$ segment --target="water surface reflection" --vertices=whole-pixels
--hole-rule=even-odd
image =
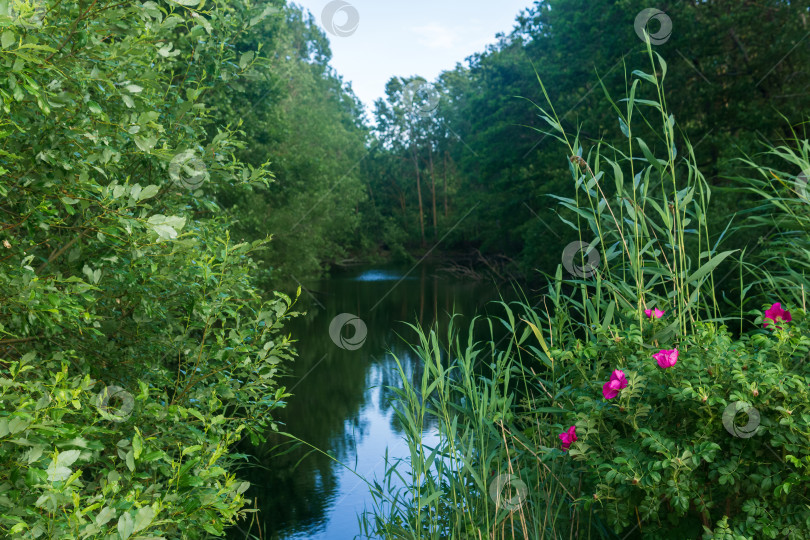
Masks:
[[[265,529],[263,538],[351,540],[359,534],[357,515],[372,504],[367,486],[353,471],[370,480],[382,477],[386,448],[390,459],[407,458],[408,451],[391,407],[392,393],[389,387],[402,387],[396,362],[389,352],[394,352],[411,381],[420,381],[421,366],[400,336],[414,337],[403,321],[429,326],[437,320],[443,328],[452,312],[462,313],[468,321],[489,301],[499,299],[493,284],[441,279],[426,265],[406,276],[408,268],[364,268],[307,285],[308,292],[303,294],[300,309],[308,312],[289,326],[299,353],[287,386],[294,394],[278,418],[283,430],[330,454],[326,456],[303,445],[293,447],[286,437],[272,433],[262,448],[252,449],[263,466],[242,474],[253,484],[247,495],[256,500]],[[344,350],[330,339],[329,326],[334,317],[343,313],[355,314],[364,321],[368,332],[362,347],[356,350]],[[352,338],[352,330],[346,327],[346,339]],[[432,435],[429,426],[424,435],[428,441]],[[234,530],[230,538],[245,538]]]

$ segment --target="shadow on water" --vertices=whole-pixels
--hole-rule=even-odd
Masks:
[[[256,457],[261,466],[242,470],[239,475],[253,483],[246,495],[256,501],[263,539],[354,539],[359,533],[357,515],[371,506],[367,485],[352,470],[370,481],[383,475],[386,448],[390,459],[407,458],[408,451],[392,410],[393,393],[388,387],[402,387],[398,369],[391,352],[398,357],[407,376],[417,382],[422,376],[421,366],[402,338],[414,339],[413,333],[403,321],[427,327],[437,323],[443,333],[452,312],[463,314],[462,328],[467,326],[475,314],[485,313],[487,303],[501,298],[493,283],[469,282],[441,278],[429,267],[421,266],[406,276],[408,268],[361,268],[304,286],[299,309],[308,313],[293,322],[289,327],[299,354],[286,385],[293,395],[277,417],[283,430],[329,454],[334,460],[303,445],[293,446],[288,437],[269,433],[267,443],[258,448],[239,449]],[[341,313],[354,314],[367,326],[366,340],[355,351],[340,347],[330,336],[330,322]],[[346,324],[341,335],[351,349],[361,341],[351,324]],[[243,520],[228,538],[244,538],[248,525]],[[260,538],[255,523],[251,533]],[[490,305],[489,311],[498,313],[498,309]],[[424,437],[432,436],[429,428]]]

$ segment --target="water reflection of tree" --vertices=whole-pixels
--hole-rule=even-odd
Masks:
[[[373,435],[361,411],[375,401],[390,420],[392,431],[398,434],[404,433],[391,409],[395,395],[391,387],[400,388],[402,384],[392,352],[396,355],[409,379],[418,387],[423,374],[421,363],[403,339],[414,337],[404,321],[428,327],[436,323],[442,332],[452,311],[468,314],[468,318],[495,296],[491,285],[447,283],[420,269],[394,287],[395,281],[357,282],[340,278],[322,281],[313,293],[321,305],[302,297],[307,314],[290,327],[290,333],[298,342],[299,355],[286,386],[294,394],[278,417],[281,431],[286,431],[317,448],[327,450],[339,461],[354,468],[357,442]],[[323,522],[331,504],[339,494],[339,467],[334,461],[304,445],[293,446],[285,436],[271,433],[259,448],[242,448],[244,452],[255,456],[263,466],[241,473],[253,484],[247,495],[256,499],[262,521],[270,538],[284,537],[295,531],[316,531]],[[356,314],[367,324],[368,336],[362,348],[355,351],[342,350],[332,342],[328,333],[329,322],[337,315],[346,312]],[[435,426],[435,419],[428,419],[424,428],[428,430]],[[242,539],[236,530],[230,537]]]

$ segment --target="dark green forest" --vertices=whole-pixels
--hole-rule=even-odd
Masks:
[[[570,197],[574,191],[558,141],[546,133],[534,104],[544,100],[538,76],[545,86],[566,130],[578,133],[586,149],[599,141],[616,142],[626,135],[611,104],[629,92],[632,71],[645,63],[646,47],[634,32],[611,32],[604,29],[633,27],[635,15],[647,5],[643,2],[603,2],[549,1],[530,6],[517,18],[514,29],[489,48],[470,57],[434,82],[412,76],[392,77],[369,119],[345,82],[330,67],[329,41],[311,16],[294,9],[284,19],[277,17],[235,47],[247,51],[261,46],[267,69],[228,90],[229,101],[214,113],[222,124],[240,117],[246,145],[239,158],[255,167],[268,160],[275,179],[271,187],[249,195],[219,194],[220,202],[238,220],[237,231],[249,240],[274,235],[266,259],[280,280],[327,272],[335,266],[379,257],[410,260],[436,245],[439,252],[452,253],[463,264],[527,278],[538,269],[550,273],[558,264],[563,247],[577,236],[573,213],[552,196]],[[689,22],[654,49],[668,59],[667,106],[677,120],[676,130],[693,144],[697,165],[713,187],[722,188],[746,167],[740,160],[793,137],[808,109],[807,12],[794,2],[678,2],[660,7],[674,20]],[[747,206],[737,193],[726,196],[718,189],[712,214],[719,222]]]
[[[333,66],[329,35],[306,8],[280,0],[0,0],[0,456],[0,535],[7,538],[158,539],[221,537],[256,519],[249,494],[251,451],[284,435],[277,417],[291,396],[299,342],[315,337],[291,333],[292,320],[305,317],[301,284],[363,264],[436,264],[450,279],[494,283],[520,292],[520,301],[499,303],[500,314],[462,325],[409,327],[421,381],[400,369],[400,387],[386,390],[412,455],[401,493],[368,481],[377,505],[360,518],[367,538],[807,538],[810,533],[810,333],[805,313],[810,266],[810,216],[806,188],[810,167],[810,4],[788,0],[693,0],[660,3],[632,0],[528,0],[509,32],[431,81],[406,72],[391,78],[370,112]],[[758,433],[740,434],[736,416],[756,409]],[[523,485],[506,505],[500,495],[505,475]],[[428,448],[420,436],[429,423],[439,442]],[[639,26],[639,15],[651,7],[659,14]]]

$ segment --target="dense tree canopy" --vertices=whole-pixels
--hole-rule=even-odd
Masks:
[[[363,215],[375,225],[376,238],[385,245],[417,245],[447,237],[442,247],[479,248],[490,253],[502,253],[518,258],[522,269],[540,268],[550,272],[557,264],[564,245],[571,240],[571,230],[555,215],[557,208],[549,194],[566,195],[573,193],[557,141],[536,130],[543,127],[531,102],[544,103],[539,76],[567,130],[578,131],[589,145],[604,137],[613,142],[624,136],[616,114],[606,103],[605,91],[615,100],[627,95],[631,71],[646,66],[646,46],[634,28],[636,15],[649,5],[640,1],[547,0],[535,3],[520,15],[512,32],[433,82],[442,98],[430,117],[403,110],[402,89],[410,80],[395,79],[388,85],[386,98],[376,104],[375,118],[383,149],[369,165],[370,198]],[[671,20],[672,34],[653,46],[668,61],[667,100],[678,127],[693,142],[699,166],[716,186],[740,164],[732,160],[740,155],[760,151],[763,143],[791,136],[790,126],[802,122],[810,106],[807,33],[810,29],[807,5],[795,1],[678,1],[656,6]],[[728,215],[738,201],[718,199],[718,215]],[[429,92],[423,90],[420,105],[423,109],[430,102]],[[652,20],[647,30],[655,36],[661,23]]]
[[[359,224],[358,205],[364,200],[365,190],[358,165],[365,156],[367,134],[358,100],[329,65],[331,55],[326,37],[310,15],[295,7],[285,7],[278,13],[263,20],[234,45],[239,52],[261,50],[261,68],[255,76],[222,89],[216,98],[218,119],[223,124],[239,121],[246,145],[237,157],[256,167],[268,160],[275,178],[273,185],[248,193],[220,192],[220,198],[238,224],[235,234],[252,240],[273,234],[273,240],[261,259],[271,270],[271,276],[283,281],[316,275],[330,264],[347,258],[349,250],[357,250],[362,244],[351,239]]]

